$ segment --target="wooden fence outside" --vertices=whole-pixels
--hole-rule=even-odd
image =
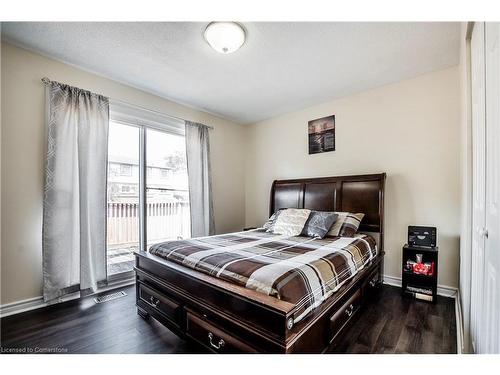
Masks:
[[[178,201],[176,202],[159,202],[147,204],[147,238],[148,244],[164,241],[190,237],[190,222],[189,203]],[[138,244],[139,240],[139,207],[138,203],[123,203],[107,202],[107,238],[108,248],[130,247]]]

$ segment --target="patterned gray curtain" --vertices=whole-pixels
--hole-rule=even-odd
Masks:
[[[52,301],[74,291],[96,291],[98,282],[106,280],[106,195],[107,149],[109,118],[109,98],[60,83],[44,81],[46,85],[47,109],[47,139],[43,215],[43,255],[44,301]]]
[[[197,123],[186,121],[185,125],[186,133],[186,143],[187,165],[189,182],[191,229],[191,233],[192,237],[200,237],[214,234],[215,230],[212,197],[212,187],[210,161],[209,128],[205,125]]]

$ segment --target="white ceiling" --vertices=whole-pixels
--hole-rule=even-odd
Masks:
[[[206,24],[187,22],[149,23],[50,23],[16,22],[2,24],[2,35],[5,40],[155,94],[211,112],[240,123],[250,123],[329,100],[409,78],[458,64],[460,27],[458,23],[284,23],[243,23],[247,33],[247,41],[239,51],[229,55],[218,54],[208,46],[202,36]]]

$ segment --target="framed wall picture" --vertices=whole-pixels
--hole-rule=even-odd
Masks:
[[[309,151],[309,154],[323,153],[324,152],[335,151],[335,115],[331,115],[323,118],[312,120],[308,122]]]

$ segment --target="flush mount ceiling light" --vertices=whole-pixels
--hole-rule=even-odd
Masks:
[[[211,22],[206,28],[204,34],[204,38],[211,47],[218,52],[225,54],[233,53],[241,47],[245,41],[245,31],[237,22]]]

